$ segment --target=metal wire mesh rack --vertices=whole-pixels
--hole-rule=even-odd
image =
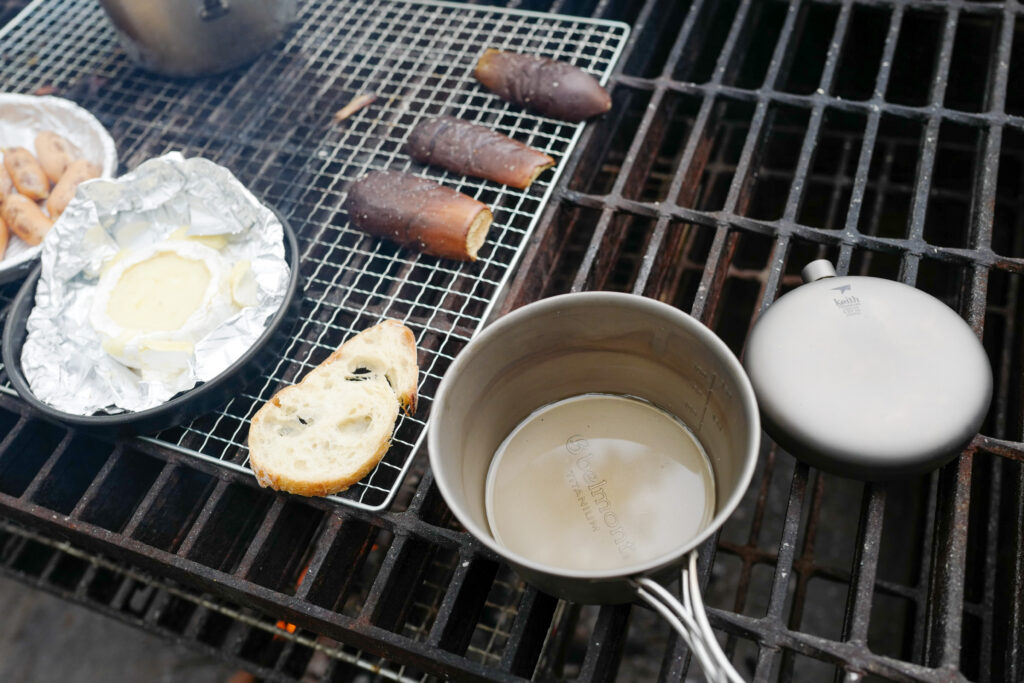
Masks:
[[[390,450],[370,475],[332,500],[372,510],[389,505],[424,436],[433,395],[448,364],[482,324],[518,258],[559,173],[548,174],[523,191],[414,164],[402,150],[409,131],[423,117],[445,114],[483,123],[562,160],[571,152],[583,127],[526,113],[483,90],[471,76],[477,58],[488,46],[538,54],[574,63],[606,81],[630,33],[626,23],[419,0],[342,2],[303,2],[299,21],[285,42],[246,68],[227,75],[187,83],[148,75],[134,68],[120,50],[106,18],[94,2],[35,3],[1,34],[7,62],[0,70],[3,88],[20,91],[54,90],[75,100],[109,124],[127,167],[172,148],[211,158],[233,170],[255,193],[289,218],[300,238],[302,278],[305,288],[300,321],[289,345],[260,383],[231,398],[223,409],[154,436],[155,442],[234,468],[247,468],[247,423],[261,404],[286,383],[293,383],[328,356],[346,337],[387,317],[405,322],[416,334],[421,374],[418,412],[399,419]],[[410,170],[484,201],[494,211],[494,224],[476,263],[464,264],[421,255],[366,236],[349,227],[342,207],[347,183],[371,169]],[[331,123],[332,114],[362,92],[376,95],[376,102],[344,122]]]

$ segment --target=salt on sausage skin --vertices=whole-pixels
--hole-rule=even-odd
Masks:
[[[437,165],[459,174],[486,179],[520,189],[526,189],[540,173],[554,165],[555,161],[548,155],[484,126],[449,116],[442,116],[422,121],[415,126],[407,139],[406,150],[410,157],[421,163]]]
[[[466,261],[476,260],[478,250],[482,246],[493,217],[487,206],[471,197],[418,176],[394,171],[373,171],[355,181],[349,186],[345,206],[353,225],[362,231],[435,256]]]
[[[33,200],[43,200],[49,195],[50,183],[37,159],[29,150],[23,147],[10,147],[3,150],[3,160],[5,168],[18,192],[23,195]]]
[[[579,122],[609,111],[612,105],[610,96],[592,75],[570,64],[542,57],[498,50],[490,47],[479,59],[473,75],[487,88],[503,99],[549,117],[571,122]]]
[[[53,222],[39,207],[35,202],[23,195],[13,194],[4,198],[3,204],[0,208],[0,217],[6,223],[9,230],[31,246],[38,245],[49,230]]]

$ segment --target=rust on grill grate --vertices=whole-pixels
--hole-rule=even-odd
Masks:
[[[818,472],[767,442],[745,501],[700,558],[710,616],[737,668],[751,680],[1024,680],[1024,417],[1021,346],[1024,317],[1024,94],[1012,86],[1024,71],[1024,8],[1017,3],[956,0],[535,0],[511,5],[630,23],[633,31],[612,81],[614,110],[585,128],[500,300],[501,312],[556,293],[586,289],[631,291],[672,303],[714,329],[739,354],[758,313],[799,282],[799,269],[812,258],[833,258],[840,272],[898,279],[935,295],[963,315],[984,342],[997,376],[994,400],[981,434],[960,457],[932,475],[886,484],[865,484]],[[148,442],[101,443],[30,420],[16,400],[0,396],[0,508],[33,532],[0,532],[0,563],[6,572],[172,638],[200,644],[268,678],[342,680],[379,665],[389,678],[418,680],[429,675],[477,679],[679,680],[692,668],[685,647],[644,608],[570,605],[532,589],[454,524],[421,459],[387,511],[343,510],[322,501],[285,498],[254,488],[251,479]],[[188,103],[188,85],[132,99],[135,75],[118,75],[125,96],[101,114],[142,159],[173,142],[238,165],[257,190],[281,202],[306,192],[294,149],[263,165],[255,159],[261,120],[241,121],[238,141],[226,145]],[[86,105],[103,84],[86,75],[59,73],[52,76]],[[50,535],[71,539],[78,549],[45,545]],[[194,86],[214,95],[227,86],[212,81]],[[296,625],[297,640],[281,633],[277,621]],[[152,126],[142,115],[168,111]]]

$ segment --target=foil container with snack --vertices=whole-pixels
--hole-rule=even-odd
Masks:
[[[104,178],[111,178],[116,174],[118,164],[116,147],[112,138],[103,126],[91,113],[69,100],[58,97],[0,93],[0,160],[4,157],[3,150],[20,150],[25,153],[39,155],[38,146],[40,135],[48,135],[63,142],[71,158],[85,162],[94,167],[98,173],[89,173]],[[25,276],[40,252],[40,244],[30,244],[13,232],[6,242],[6,249],[0,250],[0,282],[7,282]],[[38,217],[46,219],[46,227],[57,217],[45,197],[33,197],[30,209],[38,208]],[[58,188],[58,179],[51,178],[46,181],[46,191]],[[14,189],[5,190],[0,177],[0,193],[5,195],[8,190],[17,195]],[[0,176],[5,176],[7,171],[0,169]]]
[[[285,253],[283,224],[277,214],[260,203],[228,170],[208,160],[172,153],[148,161],[116,180],[93,180],[83,184],[42,245],[41,270],[20,359],[21,368],[35,398],[57,410],[76,415],[112,414],[151,409],[225,371],[261,338],[271,317],[283,306],[292,277]]]

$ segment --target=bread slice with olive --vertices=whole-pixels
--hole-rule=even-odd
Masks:
[[[386,320],[345,341],[340,348],[296,384],[280,390],[261,407],[252,420],[248,438],[250,464],[261,486],[305,496],[324,496],[342,491],[359,481],[373,469],[388,450],[400,409],[411,415],[415,411],[418,375],[417,356],[413,332],[398,321]]]

